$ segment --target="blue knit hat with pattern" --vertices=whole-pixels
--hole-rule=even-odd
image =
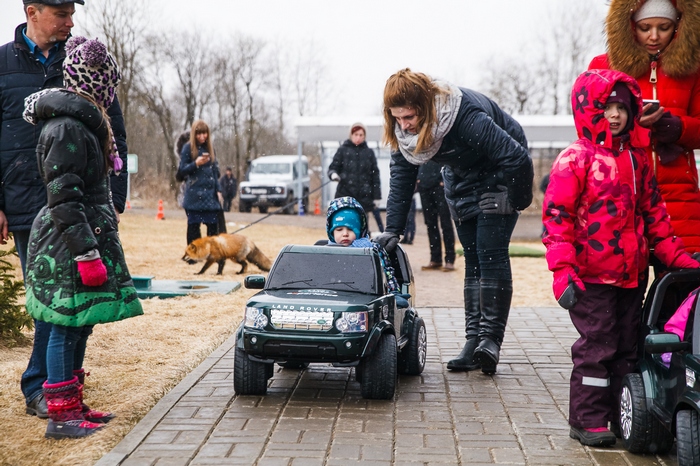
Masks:
[[[346,227],[352,230],[355,234],[357,238],[361,238],[361,224],[360,215],[358,211],[352,208],[344,208],[337,211],[334,215],[331,221],[331,233],[340,227]]]

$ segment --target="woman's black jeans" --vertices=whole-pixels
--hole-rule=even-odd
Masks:
[[[470,278],[483,279],[512,280],[509,252],[509,242],[519,215],[516,211],[510,215],[482,214],[467,220],[455,222],[458,236],[464,251],[465,263],[465,280]]]

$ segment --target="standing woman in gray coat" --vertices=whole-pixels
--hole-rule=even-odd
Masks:
[[[386,231],[375,240],[391,252],[403,233],[420,166],[432,160],[443,166],[445,194],[465,255],[465,345],[457,358],[449,361],[447,367],[451,370],[473,370],[479,368],[486,374],[495,374],[509,312],[512,294],[512,278],[508,249],[511,235],[520,211],[529,206],[532,200],[533,167],[522,128],[515,120],[484,95],[404,68],[387,79],[384,94],[384,139],[393,150],[391,164]]]

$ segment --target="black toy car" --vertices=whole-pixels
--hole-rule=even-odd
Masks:
[[[268,379],[272,377],[274,362],[288,368],[305,368],[310,363],[331,363],[335,366],[354,366],[356,380],[360,382],[362,397],[372,399],[393,399],[398,374],[418,375],[423,371],[426,360],[427,338],[425,324],[412,306],[413,298],[409,299],[409,308],[397,308],[393,294],[387,292],[385,275],[378,255],[373,249],[326,246],[287,245],[281,250],[266,280],[263,275],[251,275],[245,278],[245,287],[262,290],[248,300],[244,319],[237,331],[234,367],[234,390],[241,395],[266,395]],[[402,292],[414,295],[412,270],[404,251],[398,246],[391,257]]]
[[[625,448],[633,453],[665,453],[671,449],[675,437],[677,444],[677,458],[680,466],[700,465],[700,379],[700,307],[696,302],[691,310],[683,341],[676,334],[663,331],[665,324],[688,295],[700,285],[700,270],[695,269],[669,272],[651,285],[644,308],[640,359],[637,372],[629,374],[623,379],[620,401],[620,433]]]

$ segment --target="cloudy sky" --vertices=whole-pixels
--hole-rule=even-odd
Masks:
[[[155,20],[153,27],[175,30],[200,30],[215,43],[218,37],[223,40],[238,32],[268,41],[296,42],[313,40],[322,52],[328,75],[338,96],[335,112],[340,115],[366,116],[379,114],[381,95],[386,79],[394,72],[405,67],[448,79],[462,86],[478,88],[485,63],[504,60],[540,47],[537,40],[553,19],[552,15],[572,0],[257,0],[148,0]],[[16,25],[24,20],[21,0],[0,0],[2,4],[0,19],[0,43],[10,41]],[[600,17],[601,27],[589,34],[601,35],[603,19],[607,10],[607,0],[574,0],[587,3]],[[80,33],[80,23],[86,21],[82,7],[77,5],[75,33]]]

